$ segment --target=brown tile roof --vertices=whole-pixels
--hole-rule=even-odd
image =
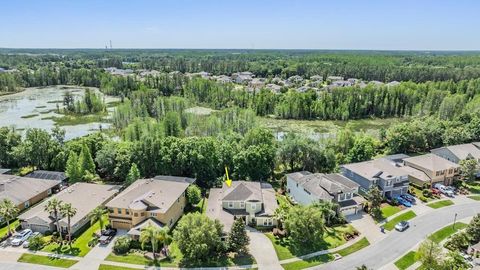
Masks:
[[[423,155],[408,158],[404,159],[404,162],[413,164],[414,165],[418,166],[431,171],[439,171],[446,170],[452,168],[459,168],[460,166],[448,160],[431,153]]]
[[[52,180],[37,179],[33,178],[25,177],[21,177],[13,175],[0,174],[0,199],[9,199],[16,205],[23,203],[40,194],[60,184],[60,181]]]

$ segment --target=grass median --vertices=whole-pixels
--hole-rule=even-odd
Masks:
[[[432,207],[430,208],[436,209],[452,205],[454,204],[454,202],[450,200],[440,200],[442,201],[438,201],[427,204],[427,206]]]
[[[28,263],[33,264],[37,264],[51,266],[64,268],[68,268],[72,266],[78,262],[78,261],[74,260],[58,258],[51,256],[44,256],[25,253],[18,260],[18,262]]]

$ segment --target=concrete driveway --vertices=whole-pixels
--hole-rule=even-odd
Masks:
[[[364,264],[370,269],[380,269],[411,249],[426,238],[430,234],[444,227],[453,222],[455,213],[457,213],[457,220],[459,220],[473,216],[480,212],[480,201],[471,202],[441,208],[434,211],[430,211],[411,220],[411,228],[403,232],[392,231],[385,238],[353,254],[334,262],[314,267],[309,269],[354,269],[358,266]]]
[[[261,232],[247,226],[247,234],[250,239],[249,250],[252,255],[255,259],[258,265],[258,269],[267,270],[283,270],[280,264],[277,256],[273,246],[270,240]]]

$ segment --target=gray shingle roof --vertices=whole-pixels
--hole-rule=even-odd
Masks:
[[[337,173],[331,174],[327,174],[317,173],[313,174],[307,171],[302,171],[289,174],[287,176],[304,188],[308,192],[322,200],[331,200],[335,194],[340,193],[344,193],[351,192],[359,187],[359,185],[342,175]]]
[[[466,144],[454,145],[444,147],[442,148],[448,149],[448,150],[461,160],[467,159],[471,156],[472,158],[479,159],[480,157],[480,149],[475,146],[474,144],[470,143]],[[438,149],[433,149],[432,152],[436,150]]]
[[[432,171],[437,171],[446,170],[452,168],[459,168],[460,166],[448,160],[434,154],[429,153],[429,154],[422,155],[408,158],[404,159],[404,161],[426,169]]]
[[[38,179],[26,177],[21,177],[13,175],[0,174],[0,200],[5,198],[9,199],[16,205],[23,203],[40,194],[60,184],[60,181],[52,180],[48,180]]]
[[[28,177],[40,179],[52,180],[56,180],[63,181],[67,179],[67,177],[64,172],[49,171],[41,170],[37,170],[25,175]]]

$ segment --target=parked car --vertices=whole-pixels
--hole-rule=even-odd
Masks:
[[[22,231],[21,232],[14,235],[11,241],[11,245],[14,246],[19,246],[31,236],[33,232],[29,229],[26,229]]]
[[[407,194],[403,194],[399,196],[411,203],[415,203],[416,202],[415,197],[411,196],[413,195]]]
[[[441,194],[440,190],[436,189],[437,188],[432,188],[431,190],[433,195],[440,195]]]
[[[102,245],[107,245],[113,238],[116,234],[117,233],[117,229],[113,229],[107,229],[102,231],[102,235],[101,236],[99,239],[99,243]]]
[[[410,202],[400,196],[398,196],[394,198],[396,199],[394,200],[397,200],[399,204],[404,205],[406,207],[410,207],[413,205]]]
[[[23,246],[22,244],[23,248],[27,248],[29,247],[29,243],[30,239],[39,235],[41,234],[38,232],[34,232],[34,233],[30,235],[26,241],[24,241]]]
[[[446,186],[445,189],[448,190],[452,191],[453,193],[457,193],[457,189],[455,187],[451,186]]]
[[[403,221],[399,222],[399,223],[395,225],[395,229],[398,231],[402,232],[409,228],[410,225],[408,221]]]

